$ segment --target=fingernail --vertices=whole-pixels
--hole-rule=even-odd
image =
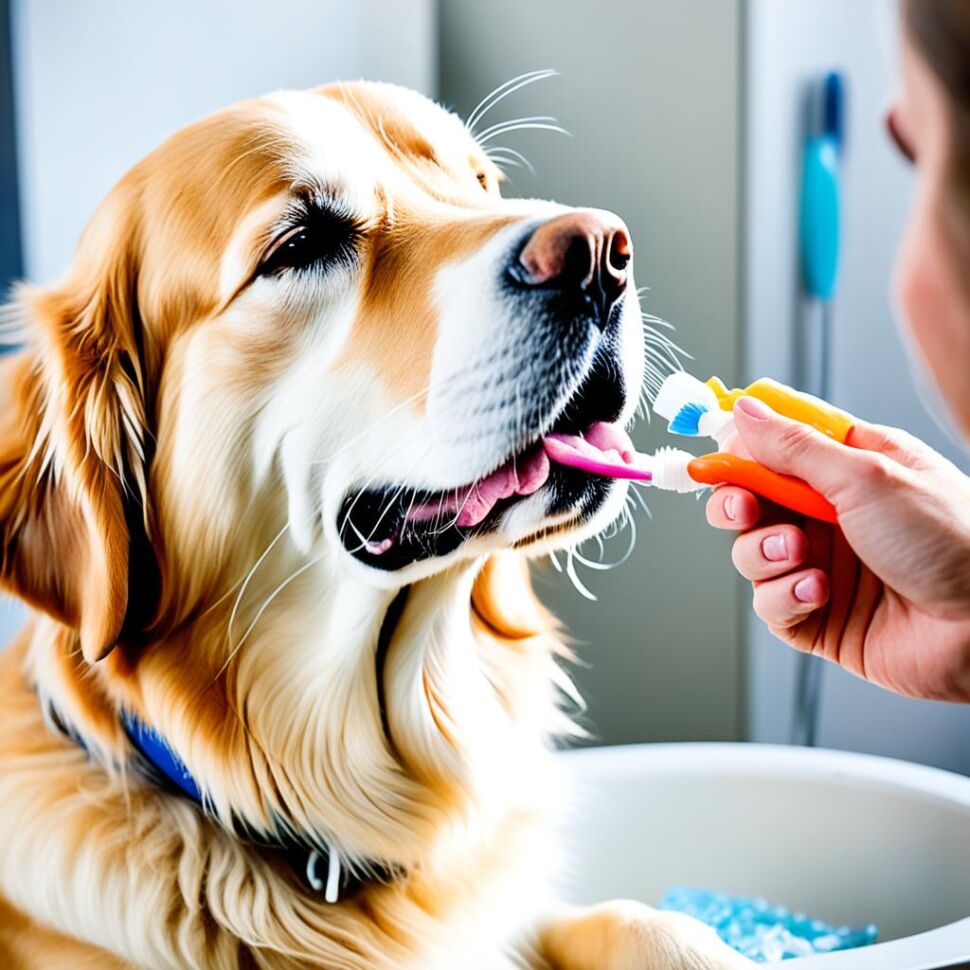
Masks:
[[[793,590],[795,598],[802,603],[811,604],[819,602],[822,597],[822,592],[820,583],[817,577],[813,575],[803,578],[795,585]]]
[[[734,408],[741,411],[747,416],[757,420],[764,420],[769,416],[770,411],[764,403],[757,399],[752,397],[740,397],[735,404]]]
[[[736,499],[734,495],[728,495],[725,499],[723,505],[723,511],[725,516],[728,520],[733,521],[736,519],[736,513],[735,509],[736,503]]]
[[[786,544],[784,536],[780,534],[775,534],[767,536],[762,542],[761,547],[762,553],[765,559],[769,561],[776,562],[782,561],[788,558]]]

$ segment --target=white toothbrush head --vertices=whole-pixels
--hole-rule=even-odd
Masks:
[[[663,382],[653,405],[654,412],[668,421],[668,429],[671,433],[686,436],[708,436],[717,438],[733,420],[731,413],[721,410],[716,394],[708,385],[688,373],[680,371],[672,374]]]

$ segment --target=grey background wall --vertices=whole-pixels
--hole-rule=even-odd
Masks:
[[[8,0],[0,0],[0,297],[11,280],[19,277],[22,271],[20,236],[18,184],[17,172],[13,84],[11,60],[10,15]]]
[[[539,177],[514,170],[511,192],[614,209],[633,230],[637,284],[652,287],[644,296],[644,308],[677,324],[676,339],[694,355],[697,373],[736,375],[738,362],[738,157],[740,4],[734,0],[602,0],[492,0],[487,4],[443,0],[439,9],[441,98],[466,114],[492,87],[531,68],[554,67],[561,76],[529,87],[503,102],[496,118],[554,114],[572,134],[571,139],[547,132],[510,136],[506,142],[528,154]],[[704,527],[702,507],[687,496],[648,495],[654,521],[637,512],[639,539],[632,560],[607,575],[579,568],[580,575],[600,600],[588,603],[550,568],[542,589],[576,639],[582,662],[575,676],[589,704],[589,720],[599,739],[613,741],[738,737],[743,728],[739,590],[729,565],[727,539]],[[633,435],[640,446],[653,448],[664,436],[658,423],[641,425]],[[608,544],[607,557],[620,558],[626,547],[626,535]],[[596,559],[595,544],[584,551]]]
[[[396,81],[433,95],[436,72],[434,0],[353,0],[288,0],[275,11],[260,0],[170,0],[164,4],[103,0],[11,0],[26,274],[36,281],[47,281],[65,270],[81,229],[109,188],[132,164],[180,127],[231,102],[284,88],[305,88],[332,80],[362,77]]]
[[[834,322],[833,402],[871,420],[907,428],[967,469],[966,456],[943,433],[920,402],[897,329],[889,286],[894,252],[910,203],[914,175],[882,134],[883,117],[898,83],[894,4],[883,0],[749,0],[746,21],[746,170],[745,369],[749,378],[766,374],[793,381],[798,328],[803,325],[796,267],[796,195],[800,172],[801,98],[806,81],[833,67],[846,71],[849,96],[847,147],[844,171],[844,254]],[[970,707],[902,699],[871,686],[825,664],[819,738],[820,745],[898,756],[970,773]],[[795,656],[775,641],[753,616],[748,616],[749,735],[755,741],[788,741],[791,720]]]

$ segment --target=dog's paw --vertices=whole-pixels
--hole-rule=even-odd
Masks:
[[[753,966],[748,960],[722,942],[714,930],[695,919],[679,913],[659,912],[637,903],[621,901],[608,904],[615,920],[611,933],[610,958],[605,965],[611,970],[690,970],[739,970]]]
[[[549,924],[543,935],[546,949],[556,970],[750,970],[754,965],[722,942],[713,930],[696,920],[683,914],[657,911],[635,901],[617,900],[574,912]]]

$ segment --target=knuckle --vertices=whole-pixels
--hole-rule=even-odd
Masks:
[[[766,609],[762,600],[756,594],[753,599],[753,610],[756,616],[764,623],[770,627],[779,625],[777,618],[772,615],[771,611]]]
[[[731,560],[734,567],[737,571],[743,575],[744,573],[742,566],[743,560],[743,552],[741,548],[742,538],[738,538],[732,545],[731,550]]]
[[[772,608],[770,599],[765,592],[766,587],[763,585],[754,589],[752,601],[752,607],[757,617],[767,624],[774,625],[778,622],[778,618]]]
[[[756,586],[752,603],[755,614],[767,625],[772,628],[787,629],[799,622],[803,617],[795,610],[786,606],[784,594],[779,594],[778,584],[774,581],[762,583]]]
[[[797,458],[804,454],[812,445],[816,432],[805,425],[795,422],[791,422],[782,429],[779,438],[779,446],[789,458]]]
[[[920,454],[930,450],[926,444],[904,429],[882,425],[873,425],[872,427],[877,434],[881,436],[886,445],[905,453]]]
[[[884,487],[895,479],[898,473],[899,465],[881,453],[875,452],[860,452],[859,459],[858,478],[862,480],[867,488],[877,488]]]
[[[732,545],[731,554],[732,563],[737,571],[745,578],[749,580],[753,578],[751,567],[753,556],[753,551],[756,541],[749,533],[736,539]]]

